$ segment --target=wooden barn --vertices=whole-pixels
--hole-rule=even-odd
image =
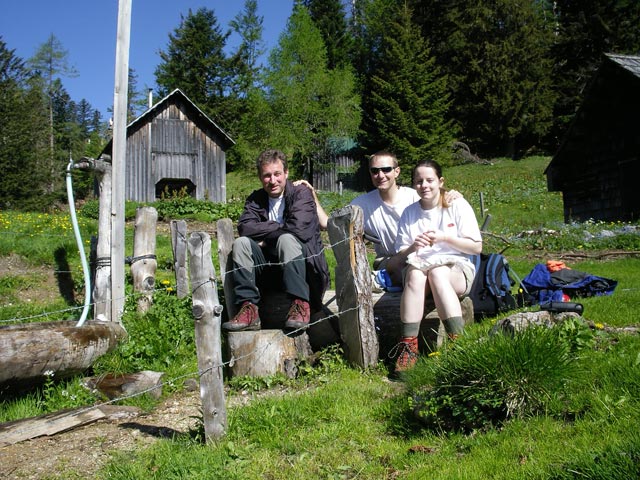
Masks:
[[[545,172],[549,191],[559,191],[563,193],[565,222],[593,220],[612,221],[616,220],[627,221],[640,219],[640,196],[637,191],[640,171],[640,56],[631,56],[607,54],[587,89],[583,101],[558,150]]]
[[[200,200],[210,200],[214,202],[226,202],[226,162],[225,151],[235,143],[230,136],[206,115],[180,90],[176,89],[145,112],[127,126],[126,167],[126,177],[125,196],[127,200],[142,202],[151,202],[161,197],[163,192],[179,191],[184,188],[189,195]],[[112,145],[110,141],[102,153],[111,154]]]

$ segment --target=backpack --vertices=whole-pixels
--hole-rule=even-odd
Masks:
[[[470,259],[475,263],[476,273],[469,295],[474,305],[474,318],[479,319],[490,316],[494,316],[501,312],[509,311],[516,308],[516,299],[512,294],[511,289],[516,282],[511,275],[510,267],[507,260],[503,255],[496,253],[475,255]]]

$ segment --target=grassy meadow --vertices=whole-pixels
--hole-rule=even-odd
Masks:
[[[301,365],[299,377],[293,380],[278,376],[266,379],[239,378],[228,380],[228,396],[244,391],[281,391],[228,410],[228,434],[218,442],[205,445],[201,428],[135,451],[113,452],[113,460],[99,472],[99,478],[356,479],[619,479],[640,478],[640,435],[635,427],[640,421],[640,336],[621,327],[640,327],[640,224],[590,222],[564,224],[561,194],[547,192],[544,171],[550,158],[534,157],[516,161],[497,159],[490,165],[470,164],[444,169],[446,186],[460,191],[471,203],[481,224],[486,215],[492,215],[485,238],[485,252],[503,251],[520,279],[536,264],[559,258],[572,268],[619,281],[614,295],[581,299],[585,320],[569,322],[553,329],[535,329],[513,337],[489,335],[492,325],[504,315],[471,325],[462,339],[423,359],[411,373],[400,378],[390,377],[387,360],[364,372],[346,364],[338,347],[319,353],[315,365]],[[0,212],[0,260],[18,262],[23,268],[4,271],[0,279],[0,324],[77,318],[84,287],[77,248],[67,215]],[[158,235],[157,291],[152,309],[143,317],[135,312],[135,296],[129,295],[123,320],[130,340],[98,361],[92,373],[156,370],[165,372],[164,396],[182,389],[181,382],[170,381],[197,373],[190,301],[175,298],[171,248],[168,233]],[[51,379],[29,392],[0,391],[0,422],[101,402],[81,386],[80,378]],[[212,222],[221,217],[238,215],[241,199],[223,207],[202,207],[188,199],[172,198],[157,206],[163,217]],[[72,295],[32,295],[46,286],[42,266],[71,277]],[[231,174],[226,189],[238,200],[259,186],[254,176]],[[320,192],[320,201],[329,212],[347,203],[357,192],[338,194]],[[95,206],[90,204],[84,213],[80,208],[80,227],[85,239],[96,233]],[[155,400],[141,396],[126,402],[153,409]],[[53,472],[51,478],[82,478],[81,472]],[[127,254],[131,253],[133,232],[127,227]],[[328,248],[329,264],[336,264]]]

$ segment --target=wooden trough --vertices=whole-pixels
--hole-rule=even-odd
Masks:
[[[126,337],[126,332],[118,322],[103,322],[89,321],[79,328],[76,321],[63,321],[59,322],[43,322],[4,326],[0,328],[0,385],[7,382],[20,383],[40,381],[51,371],[58,378],[81,372],[90,367],[98,357],[114,349],[120,340]]]

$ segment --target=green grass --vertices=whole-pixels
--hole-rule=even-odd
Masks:
[[[360,479],[401,478],[457,479],[638,478],[640,442],[633,426],[640,422],[640,336],[568,325],[561,336],[532,335],[516,344],[503,337],[494,342],[483,342],[495,318],[471,326],[455,350],[425,360],[426,369],[410,382],[389,381],[384,363],[366,373],[347,367],[339,354],[327,351],[316,366],[302,365],[300,378],[231,379],[229,397],[241,390],[269,390],[277,386],[285,391],[229,410],[228,434],[218,442],[203,446],[201,429],[133,451],[115,453],[112,461],[100,472],[100,478],[181,478]],[[640,305],[640,257],[597,258],[602,249],[639,251],[640,234],[620,232],[627,224],[595,222],[564,225],[560,193],[547,193],[544,172],[550,158],[532,157],[516,162],[499,158],[490,165],[465,165],[445,169],[446,186],[463,192],[481,219],[479,192],[483,192],[484,208],[492,217],[484,251],[504,251],[514,271],[523,278],[535,264],[562,257],[569,267],[619,281],[614,295],[581,299],[585,319],[614,328],[639,324],[636,305]],[[197,372],[190,301],[175,298],[171,247],[168,235],[159,235],[156,303],[145,316],[135,313],[135,297],[128,298],[123,320],[132,339],[115,352],[99,359],[94,372],[134,372],[145,369],[164,371],[169,384],[163,391],[166,396],[181,388],[179,379]],[[64,216],[0,212],[0,255],[18,255],[35,265],[58,266],[63,253],[78,289],[82,287],[79,259],[70,225]],[[40,387],[26,393],[2,394],[0,422],[100,401],[79,388],[79,376],[68,379],[51,378]],[[21,291],[38,286],[39,275],[8,275],[0,278],[0,322],[69,308],[62,299],[40,304],[20,302]],[[253,172],[233,173],[227,179],[228,196],[239,202],[260,184]],[[178,201],[163,206],[169,215],[215,222],[214,210],[201,211],[197,203]],[[436,392],[428,406],[436,414],[432,423],[420,421],[412,415],[417,393]],[[319,191],[320,201],[329,213],[350,201],[359,191],[341,195]],[[517,415],[499,416],[507,396],[526,399]],[[81,219],[83,237],[96,232],[94,204]],[[36,318],[41,321],[68,318],[74,313],[62,312]],[[146,408],[153,406],[153,400],[144,398],[131,401]],[[127,254],[131,253],[133,233],[126,227]],[[332,272],[336,264],[330,248],[326,253]],[[561,366],[569,351],[571,369]],[[213,238],[213,262],[217,268],[216,244]],[[604,230],[618,232],[616,236],[599,235]],[[481,411],[487,406],[497,408],[491,414]],[[218,211],[232,217],[233,210]],[[452,408],[446,398],[456,399]],[[568,253],[584,255],[563,258]]]

